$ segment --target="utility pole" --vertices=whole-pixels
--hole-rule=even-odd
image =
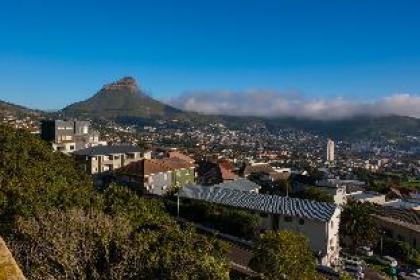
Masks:
[[[180,204],[179,191],[177,193],[177,218],[179,218],[180,206]]]

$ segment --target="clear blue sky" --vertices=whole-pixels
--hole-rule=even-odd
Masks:
[[[311,97],[328,98],[338,96],[348,98],[372,100],[395,93],[404,92],[420,94],[420,1],[322,0],[318,1],[280,0],[270,1],[266,0],[154,1],[22,1],[2,1],[0,9],[0,99],[38,108],[59,108],[69,103],[87,98],[96,92],[103,84],[127,75],[135,76],[149,93],[158,98],[170,98],[185,91],[200,90],[229,90],[238,91],[251,89],[298,90]]]

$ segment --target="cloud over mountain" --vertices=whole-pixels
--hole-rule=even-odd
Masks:
[[[169,100],[169,104],[184,110],[210,114],[223,114],[241,116],[271,116],[306,118],[322,120],[343,119],[364,115],[373,116],[400,115],[420,118],[420,96],[409,94],[397,94],[382,98],[372,102],[366,102],[354,101],[338,97],[331,99],[312,99],[295,92],[284,92],[258,90],[254,91],[239,92],[221,91],[201,91],[187,92],[176,98]]]

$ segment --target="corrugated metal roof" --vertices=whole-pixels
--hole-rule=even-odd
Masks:
[[[180,197],[207,201],[213,203],[236,207],[273,214],[277,214],[289,216],[296,216],[301,218],[325,222],[330,221],[337,207],[333,204],[309,200],[272,195],[261,194],[234,190],[223,188],[199,186],[189,186],[182,189],[179,193]]]

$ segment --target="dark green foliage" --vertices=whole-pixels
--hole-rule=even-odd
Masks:
[[[420,266],[420,252],[418,251],[408,243],[403,241],[398,241],[393,239],[387,238],[384,239],[383,247],[383,251],[384,255],[390,255],[395,257],[415,266]]]
[[[258,236],[260,223],[260,218],[257,214],[253,214],[247,211],[218,205],[200,201],[192,201],[180,204],[180,216],[194,222],[202,224],[210,228],[213,228],[225,233],[248,239],[252,239]],[[173,214],[175,214],[176,208],[175,203],[171,203],[167,206]]]
[[[226,249],[218,241],[199,235],[190,227],[182,228],[165,212],[165,208],[161,201],[142,198],[127,189],[117,186],[112,186],[102,193],[95,191],[89,178],[82,171],[77,169],[71,158],[58,153],[53,153],[49,146],[28,133],[0,126],[0,190],[2,227],[0,233],[7,241],[16,260],[23,269],[27,279],[228,279],[228,266],[223,256]]]
[[[322,202],[334,203],[334,199],[333,196],[315,187],[314,187],[309,188],[309,189],[291,194],[292,197],[296,197],[297,198],[313,200],[317,201]]]
[[[91,183],[86,176],[75,167],[75,163],[71,158],[58,153],[53,153],[48,145],[24,131],[17,131],[5,126],[0,126],[0,171],[0,194],[1,202],[0,215],[3,225],[8,226],[14,219],[18,215],[27,217],[31,216],[38,211],[54,207],[62,209],[77,206],[83,208],[90,204],[95,197],[92,190]]]
[[[371,246],[376,244],[379,239],[379,233],[377,224],[374,221],[371,215],[375,212],[374,206],[367,203],[357,203],[351,202],[345,206],[343,211],[342,211],[340,223],[340,237],[342,242],[351,244],[352,250],[360,246]]]
[[[299,233],[290,231],[285,231],[275,232],[269,231],[261,236],[254,245],[253,256],[250,262],[250,267],[254,270],[263,274],[268,279],[280,279],[301,280],[318,279],[318,275],[315,271],[315,260],[312,254],[308,241],[305,236]]]

